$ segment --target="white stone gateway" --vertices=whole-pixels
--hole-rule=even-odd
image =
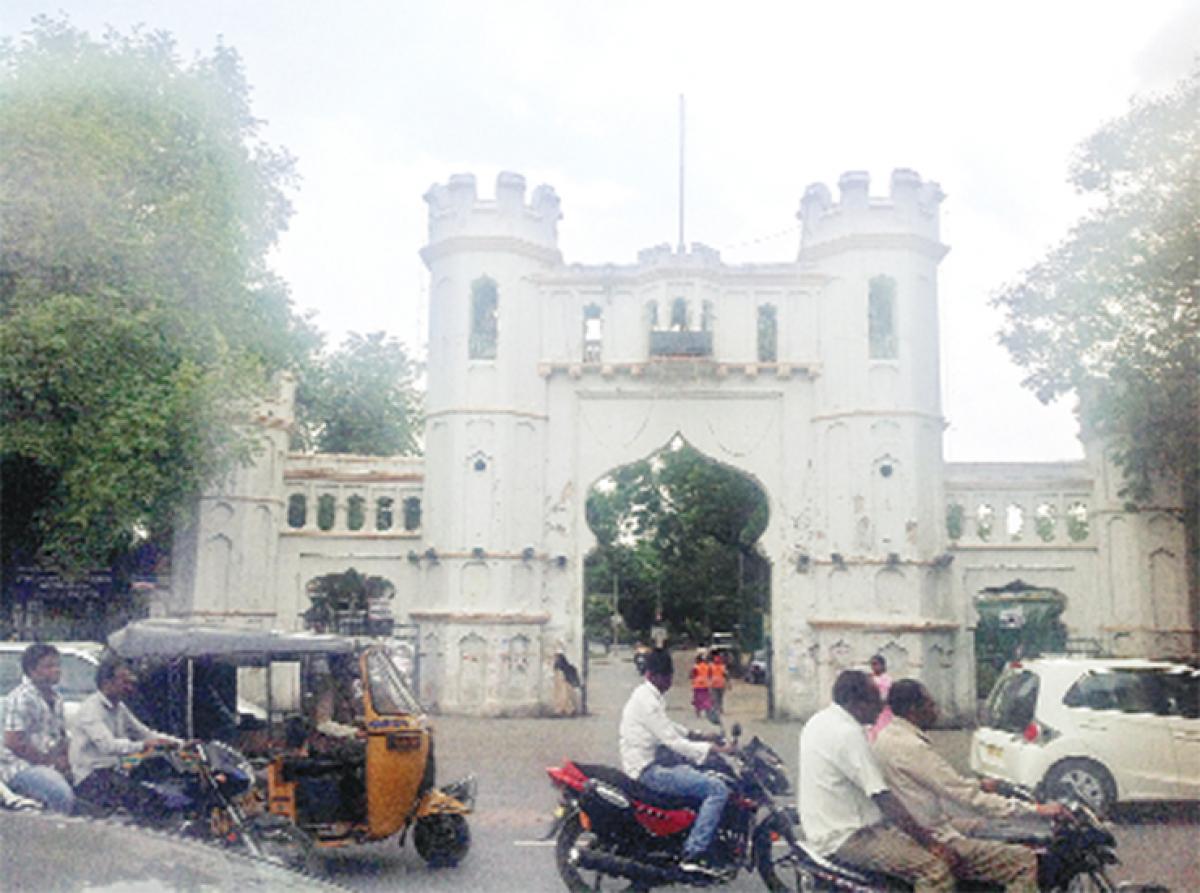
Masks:
[[[894,676],[920,675],[951,716],[974,714],[973,595],[1018,579],[1066,593],[1069,631],[1123,653],[1185,652],[1195,629],[1187,610],[1178,494],[1166,493],[1154,510],[1124,513],[1114,471],[1094,448],[1081,463],[953,465],[942,462],[937,267],[947,250],[939,239],[940,186],[904,169],[893,171],[887,197],[871,198],[867,173],[843,174],[836,203],[825,185],[809,186],[801,202],[802,237],[796,258],[775,263],[726,265],[715,250],[696,244],[684,253],[660,246],[641,252],[635,264],[566,265],[557,246],[560,198],[544,185],[527,200],[521,175],[501,173],[493,200],[478,197],[474,176],[459,175],[429,189],[429,243],[421,253],[431,272],[426,451],[422,459],[288,454],[289,389],[261,417],[269,447],[260,461],[199,502],[195,524],[177,537],[168,613],[297,628],[313,578],[352,568],[395,584],[394,617],[419,629],[421,694],[428,704],[448,713],[538,713],[550,707],[555,647],[581,663],[584,560],[596,543],[584,516],[589,489],[615,468],[651,455],[679,436],[717,462],[752,478],[768,496],[770,518],[757,547],[771,565],[771,624],[776,702],[783,715],[806,715],[827,701],[835,673],[883,652]]]

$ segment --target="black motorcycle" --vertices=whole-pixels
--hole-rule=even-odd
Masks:
[[[771,865],[770,851],[779,832],[794,839],[795,811],[774,799],[790,790],[782,759],[768,746],[756,737],[729,756],[711,755],[702,768],[722,779],[731,792],[709,852],[719,871],[719,876],[700,876],[680,870],[683,844],[697,815],[697,802],[652,791],[613,767],[568,761],[547,770],[553,784],[560,790],[560,801],[549,837],[556,837],[556,861],[561,878],[572,893],[600,889],[605,882],[641,890],[672,884],[704,886],[730,881],[743,869],[753,871],[758,865]],[[737,725],[732,731],[735,744],[741,730]]]
[[[156,747],[124,758],[121,768],[132,780],[152,794],[157,807],[153,816],[130,815],[134,821],[142,821],[167,831],[221,845],[243,849],[249,854],[293,869],[312,870],[317,867],[313,845],[309,836],[285,818],[267,813],[255,793],[256,773],[248,759],[234,748],[217,741],[192,741],[179,746]]]
[[[975,837],[1030,847],[1037,856],[1039,890],[1062,893],[1168,893],[1167,888],[1158,885],[1114,884],[1107,872],[1108,867],[1119,863],[1115,838],[1110,829],[1091,808],[1070,790],[1062,790],[1056,798],[1068,807],[1068,816],[1053,822],[1035,817],[990,823],[971,835]],[[872,872],[858,870],[843,863],[818,856],[799,842],[767,858],[759,867],[764,880],[772,891],[838,891],[842,893],[874,893],[878,891],[911,891],[911,886],[898,879]],[[994,893],[1003,889],[1002,885],[976,881],[958,881],[957,890]],[[999,793],[1033,802],[1028,791],[1003,784]]]

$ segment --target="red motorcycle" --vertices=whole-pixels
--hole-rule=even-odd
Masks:
[[[548,838],[556,835],[556,862],[561,878],[572,893],[600,890],[607,879],[640,891],[671,884],[705,886],[731,881],[740,870],[772,872],[772,843],[781,838],[787,846],[795,846],[796,810],[775,802],[774,797],[788,793],[790,785],[781,758],[756,737],[729,756],[711,755],[702,768],[715,774],[730,787],[730,795],[708,854],[720,871],[719,877],[694,875],[680,870],[683,844],[698,813],[698,802],[650,790],[614,767],[568,761],[546,770],[553,784],[560,792],[560,802]],[[735,725],[732,732],[735,744],[741,730]]]

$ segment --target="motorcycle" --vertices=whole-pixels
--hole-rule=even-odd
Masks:
[[[160,808],[154,816],[133,815],[134,819],[180,835],[245,850],[249,855],[293,869],[313,871],[316,867],[313,844],[306,833],[285,818],[267,813],[255,795],[256,772],[247,758],[230,746],[216,741],[190,741],[178,746],[155,747],[123,758],[121,768],[132,780],[152,793]]]
[[[697,802],[652,791],[613,767],[569,761],[546,770],[561,796],[554,823],[546,837],[556,837],[556,863],[561,878],[572,893],[599,889],[606,879],[632,882],[632,889],[645,890],[672,884],[703,886],[730,881],[741,871],[772,864],[770,850],[780,833],[795,839],[794,830],[798,821],[795,810],[775,800],[791,789],[782,759],[757,737],[741,748],[736,745],[742,729],[736,724],[731,731],[736,750],[728,756],[711,755],[702,768],[722,779],[732,790],[709,852],[720,872],[718,876],[698,876],[680,869],[683,844],[698,812]]]
[[[716,774],[732,789],[709,854],[721,871],[718,876],[698,876],[680,870],[683,843],[697,814],[697,803],[651,791],[613,767],[569,761],[546,770],[561,798],[548,837],[556,837],[556,862],[561,879],[572,893],[603,889],[604,882],[631,883],[627,888],[641,891],[672,884],[704,886],[731,882],[741,870],[756,871],[771,892],[836,890],[845,893],[911,890],[903,881],[856,869],[816,854],[803,842],[797,809],[776,800],[791,790],[783,762],[771,748],[755,737],[744,747],[736,746],[741,729],[733,726],[734,752],[726,757],[710,756],[703,768]],[[1112,831],[1078,798],[1067,799],[1068,817],[1049,826],[1043,822],[995,826],[978,835],[1032,847],[1038,856],[1040,889],[1064,893],[1167,892],[1160,886],[1114,885],[1105,869],[1118,862]],[[1001,886],[960,881],[959,890],[997,891]]]
[[[1049,822],[1040,818],[1019,819],[990,823],[971,833],[973,837],[1030,847],[1038,858],[1038,890],[1068,893],[1169,893],[1166,887],[1150,884],[1114,883],[1107,873],[1108,866],[1119,864],[1115,838],[1107,824],[1071,790],[1061,790],[1055,798],[1067,807],[1068,813],[1064,818]],[[844,893],[873,893],[877,891],[911,891],[911,886],[896,878],[854,868],[836,860],[821,857],[798,842],[781,855],[769,858],[759,866],[762,877],[772,891],[807,890],[835,890]],[[996,893],[1004,888],[1001,884],[959,880],[956,889],[973,893]],[[997,793],[1033,802],[1034,798],[1029,792],[1015,786],[1002,784]]]

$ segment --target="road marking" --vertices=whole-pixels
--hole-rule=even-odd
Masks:
[[[519,840],[513,841],[513,845],[519,847],[551,847],[556,845],[556,840]]]

